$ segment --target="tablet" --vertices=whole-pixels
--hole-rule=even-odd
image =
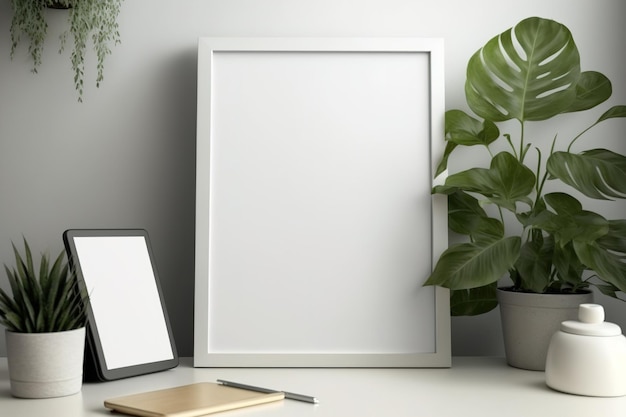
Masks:
[[[62,234],[69,262],[76,275],[79,285],[89,296],[86,310],[88,319],[85,364],[86,378],[91,379],[112,380],[169,369],[178,365],[178,356],[160,285],[148,234],[144,229],[69,229]]]

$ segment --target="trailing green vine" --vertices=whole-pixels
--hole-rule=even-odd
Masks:
[[[104,77],[104,63],[106,56],[111,53],[111,46],[120,43],[119,25],[117,21],[120,11],[122,0],[11,0],[13,15],[10,29],[11,37],[11,58],[13,58],[18,47],[22,40],[28,39],[28,52],[33,62],[32,71],[36,73],[42,62],[42,55],[48,28],[46,19],[49,8],[67,8],[69,28],[61,34],[60,54],[64,51],[68,41],[68,36],[72,38],[73,47],[70,57],[74,78],[75,89],[78,93],[78,100],[82,102],[84,83],[86,50],[90,42],[96,55],[97,63],[96,87],[99,87]]]

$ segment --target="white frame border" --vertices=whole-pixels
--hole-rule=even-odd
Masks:
[[[307,51],[364,52],[411,52],[428,53],[430,57],[431,170],[432,175],[444,151],[444,77],[443,40],[431,38],[200,38],[198,56],[198,98],[196,188],[195,295],[194,318],[194,367],[396,367],[400,368],[421,367],[451,367],[449,290],[439,287],[435,287],[435,352],[402,354],[393,353],[371,354],[339,354],[261,353],[257,354],[219,353],[209,353],[208,329],[209,323],[208,310],[209,194],[211,119],[200,115],[213,114],[211,97],[213,52],[236,51],[247,51],[262,52],[268,51],[299,52]],[[432,195],[432,241],[433,265],[447,246],[447,200],[444,196]]]

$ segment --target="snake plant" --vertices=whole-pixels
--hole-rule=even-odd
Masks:
[[[16,265],[11,268],[5,265],[5,269],[11,289],[12,297],[0,288],[0,323],[11,331],[23,333],[41,333],[71,330],[84,326],[86,321],[85,304],[87,299],[78,288],[77,282],[68,265],[64,260],[65,252],[61,252],[51,264],[48,254],[42,254],[39,268],[35,267],[32,254],[26,239],[24,239],[24,255],[22,256],[13,244]]]
[[[612,96],[612,84],[606,76],[596,71],[581,71],[579,51],[570,30],[559,22],[538,17],[530,17],[492,38],[470,58],[466,72],[465,95],[472,114],[454,108],[445,113],[446,150],[436,174],[446,171],[449,156],[469,146],[482,146],[488,152],[490,163],[450,175],[443,184],[434,188],[433,193],[448,195],[449,205],[449,229],[467,238],[463,242],[450,245],[437,262],[426,284],[451,288],[452,315],[475,315],[491,310],[497,305],[495,294],[501,278],[510,277],[514,290],[537,293],[576,292],[594,286],[607,295],[617,298],[626,291],[626,219],[608,219],[584,208],[580,200],[563,190],[573,189],[592,199],[613,200],[626,198],[626,156],[602,147],[607,138],[594,133],[593,127],[612,119],[626,117],[626,105],[616,105],[601,111],[595,109]],[[572,137],[564,138],[553,131],[559,114],[578,113],[577,121],[588,116],[590,125]],[[548,121],[541,132],[531,137],[526,135],[529,125]],[[594,149],[580,149],[583,142],[592,145]],[[547,192],[548,184],[559,192]]]

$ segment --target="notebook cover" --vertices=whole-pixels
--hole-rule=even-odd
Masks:
[[[280,392],[270,393],[262,393],[225,386],[219,384],[206,382],[141,393],[104,400],[104,406],[109,409],[126,414],[144,417],[194,417],[239,408],[276,401],[284,399],[284,393]]]

